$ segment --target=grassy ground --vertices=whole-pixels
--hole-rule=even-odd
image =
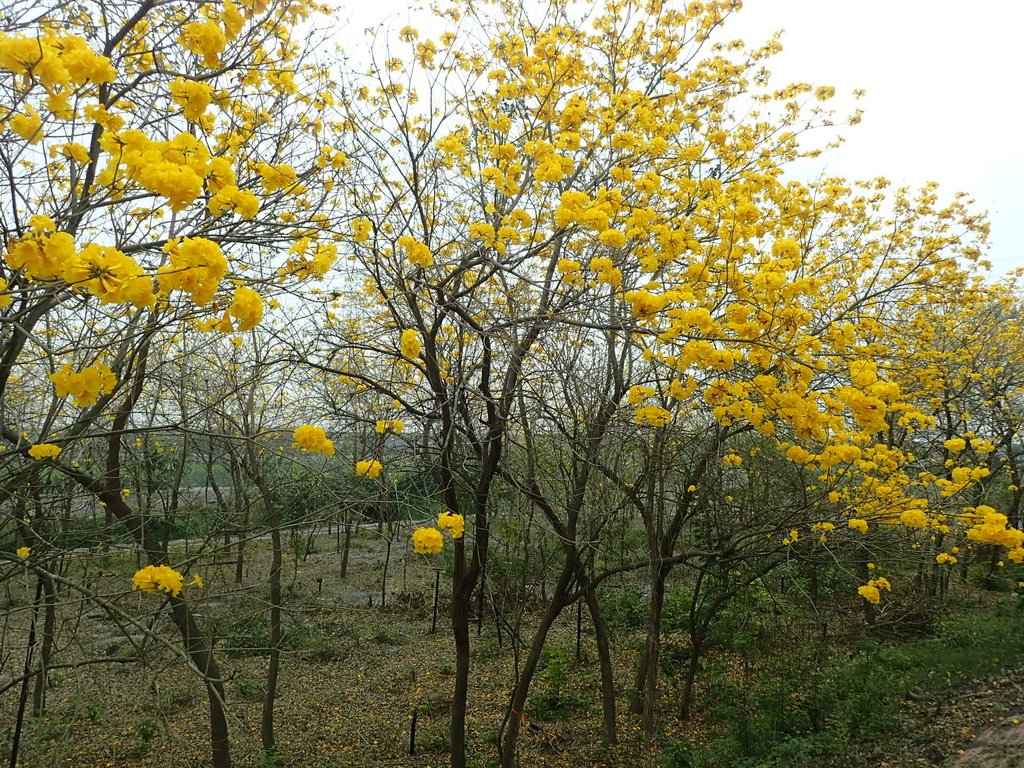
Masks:
[[[636,719],[624,712],[625,695],[639,646],[639,632],[626,621],[617,621],[614,636],[621,744],[609,750],[600,745],[600,695],[595,648],[585,627],[579,662],[576,658],[575,611],[568,611],[554,628],[527,710],[521,753],[522,766],[687,767],[933,765],[972,759],[969,738],[988,721],[1013,723],[1013,681],[1001,672],[1024,659],[1024,615],[1010,598],[980,603],[952,600],[930,636],[893,644],[866,635],[853,610],[843,626],[823,643],[815,626],[796,614],[776,616],[759,646],[719,647],[706,659],[693,719],[678,720],[678,679],[669,656],[662,685],[663,736],[651,744],[641,736]],[[263,589],[234,587],[234,564],[201,556],[189,572],[201,573],[207,586],[187,593],[202,624],[214,632],[225,675],[237,766],[315,768],[445,765],[454,658],[446,621],[445,578],[437,634],[430,633],[435,561],[408,553],[406,532],[396,538],[389,564],[385,606],[380,605],[385,552],[383,539],[373,529],[360,531],[354,543],[348,578],[341,580],[334,537],[320,536],[308,557],[298,536],[283,572],[288,605],[283,671],[275,710],[280,754],[268,759],[259,750],[259,721],[265,671],[266,595]],[[93,604],[63,596],[55,664],[97,662],[54,671],[45,716],[27,718],[19,765],[29,768],[68,766],[131,766],[135,768],[196,768],[208,764],[206,699],[202,683],[175,654],[180,642],[157,596],[127,591],[135,558],[116,552],[85,557],[69,572],[151,629],[151,634],[114,620]],[[474,637],[469,732],[471,752],[480,768],[491,765],[515,665],[506,637],[500,646],[492,623]],[[31,595],[24,573],[6,585],[9,597],[3,629],[3,684],[20,668]],[[251,542],[245,584],[259,583],[268,563],[268,542]],[[13,722],[18,689],[10,689],[0,701],[0,722]],[[408,755],[412,712],[417,712],[416,754]],[[638,599],[627,584],[615,599]],[[530,616],[525,616],[524,639],[529,640]],[[666,649],[679,640],[669,632]]]

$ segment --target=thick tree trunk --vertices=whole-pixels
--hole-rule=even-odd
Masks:
[[[687,668],[687,673],[681,699],[680,716],[682,720],[687,720],[691,717],[695,682],[699,666],[699,662],[702,649],[702,641],[696,637],[691,637],[691,653]]]
[[[455,680],[450,727],[451,755],[450,764],[452,768],[466,768],[466,718],[468,702],[468,689],[470,664],[469,615],[472,592],[464,589],[461,583],[461,569],[457,564],[453,590],[452,613],[453,635],[456,653]]]
[[[651,609],[646,649],[647,665],[645,672],[642,728],[649,737],[655,733],[657,709],[657,683],[660,659],[660,641],[661,619],[664,604],[665,584],[667,569],[657,568],[652,586]]]

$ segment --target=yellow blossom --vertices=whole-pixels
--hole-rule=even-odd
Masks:
[[[166,565],[149,565],[137,571],[134,575],[132,581],[132,590],[155,591],[162,591],[176,597],[180,595],[183,587],[183,578],[182,574]]]
[[[58,445],[44,443],[32,445],[28,451],[29,456],[36,460],[40,460],[44,458],[55,458],[60,454],[62,449]]]
[[[383,465],[379,460],[373,459],[361,460],[356,463],[355,468],[355,472],[357,476],[366,477],[370,479],[377,479],[383,470]]]
[[[318,453],[329,456],[333,456],[335,452],[333,442],[327,438],[325,431],[322,427],[307,424],[297,427],[293,432],[293,447],[309,453]]]
[[[463,515],[444,511],[439,514],[437,522],[437,527],[443,530],[448,529],[454,540],[464,536],[465,522]]]
[[[412,533],[412,540],[415,552],[419,554],[435,554],[440,553],[443,547],[443,537],[441,531],[432,527],[419,527]]]

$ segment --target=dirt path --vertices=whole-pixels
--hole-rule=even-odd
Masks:
[[[951,726],[955,725],[954,717],[960,721],[959,729],[964,738],[946,764],[950,768],[1024,768],[1024,675],[1009,673],[991,679],[965,692],[955,710],[947,715]]]

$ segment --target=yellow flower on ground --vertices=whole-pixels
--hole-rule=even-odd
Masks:
[[[27,546],[22,546],[17,549],[16,553],[19,558],[26,559],[31,556],[32,552],[31,548]]]
[[[204,588],[204,582],[202,578],[198,574],[194,574],[192,580],[188,584],[188,586],[195,586],[199,588]]]
[[[29,448],[29,456],[36,460],[40,460],[44,458],[54,458],[58,456],[62,450],[58,445],[44,443],[42,444],[36,444]]]
[[[412,540],[415,552],[419,554],[435,554],[440,553],[443,547],[443,537],[441,531],[432,527],[419,527],[412,535]]]
[[[372,460],[363,460],[356,462],[355,471],[358,476],[364,476],[375,480],[381,473],[383,466],[380,461],[374,459]]]
[[[437,523],[438,529],[448,529],[453,539],[459,539],[464,535],[465,525],[464,515],[444,511],[439,514]]]
[[[182,574],[166,565],[149,565],[136,572],[132,580],[132,590],[161,591],[176,597],[180,595],[183,587],[183,579]]]

